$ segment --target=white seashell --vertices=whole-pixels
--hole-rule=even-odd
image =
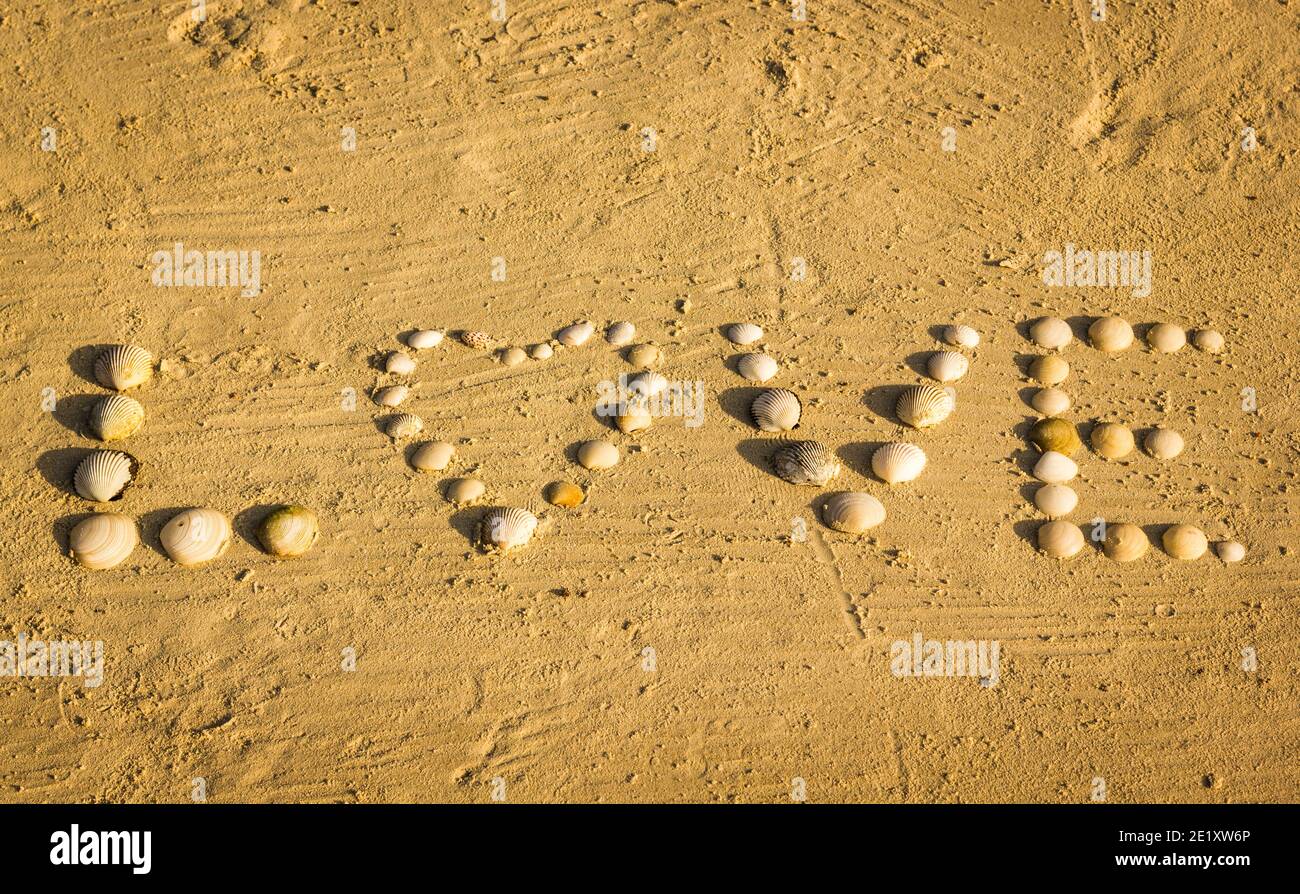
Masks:
[[[1073,340],[1073,333],[1068,323],[1063,319],[1052,317],[1044,317],[1032,324],[1029,330],[1031,340],[1036,344],[1046,349],[1053,350],[1063,348]]]
[[[935,353],[930,357],[927,367],[930,377],[942,383],[950,383],[958,380],[966,374],[969,368],[969,361],[965,356],[959,353],[950,351],[940,351]]]
[[[402,375],[410,375],[416,370],[416,362],[410,355],[400,351],[394,351],[388,356],[385,366],[385,371],[391,374]]]
[[[1076,492],[1066,484],[1047,484],[1037,489],[1034,495],[1034,503],[1037,508],[1050,518],[1058,518],[1067,515],[1076,508],[1078,501]]]
[[[1089,340],[1094,347],[1104,352],[1111,353],[1118,352],[1126,349],[1132,344],[1134,337],[1132,326],[1125,320],[1119,317],[1107,317],[1098,319],[1092,323],[1088,330]]]
[[[296,505],[279,507],[264,519],[258,529],[258,537],[267,553],[277,557],[295,557],[306,553],[315,543],[319,535],[319,523],[316,514],[308,508]]]
[[[1074,524],[1059,520],[1046,522],[1038,528],[1037,539],[1039,548],[1051,558],[1068,559],[1078,554],[1086,544],[1082,530]]]
[[[1215,330],[1209,329],[1202,329],[1195,332],[1193,336],[1193,343],[1196,348],[1207,353],[1218,354],[1222,352],[1225,346],[1225,340],[1222,334]]]
[[[414,350],[425,350],[439,346],[444,339],[444,333],[436,330],[416,330],[408,335],[406,341],[407,345]]]
[[[563,345],[572,347],[581,346],[590,338],[594,331],[594,325],[588,321],[581,321],[561,329],[556,335],[557,340]]]
[[[906,387],[898,397],[895,408],[897,417],[904,423],[918,429],[937,425],[946,419],[953,411],[953,397],[948,391],[929,384],[923,384]]]
[[[99,570],[113,568],[126,560],[139,542],[139,534],[134,520],[124,515],[108,513],[99,513],[90,516],[77,524],[71,531],[69,537],[69,552],[72,558],[88,569]]]
[[[390,417],[385,426],[385,434],[396,440],[408,438],[420,433],[423,429],[423,422],[421,418],[413,414],[403,413]]]
[[[232,537],[231,525],[226,516],[215,510],[202,508],[186,509],[172,517],[162,528],[159,535],[162,547],[177,564],[188,567],[200,565],[218,557],[229,547]]]
[[[630,344],[636,333],[636,328],[632,323],[624,321],[612,323],[607,329],[605,336],[607,343],[615,347],[619,347]]]
[[[1147,330],[1146,337],[1147,342],[1153,351],[1161,353],[1175,353],[1186,345],[1187,337],[1184,329],[1169,323],[1162,322],[1153,325]]]
[[[1054,387],[1047,387],[1038,390],[1031,400],[1032,407],[1040,413],[1046,416],[1058,416],[1068,410],[1071,405],[1069,395],[1062,390]]]
[[[1246,554],[1246,548],[1240,543],[1236,541],[1225,541],[1215,544],[1215,550],[1220,560],[1226,564],[1230,564],[1242,561]]]
[[[442,471],[449,465],[455,454],[455,447],[449,443],[440,441],[433,441],[422,444],[412,453],[410,463],[417,471]]]
[[[447,501],[457,505],[468,505],[482,497],[486,491],[486,486],[482,481],[474,478],[458,478],[449,482],[444,492],[444,496]]]
[[[409,394],[409,388],[404,385],[396,385],[379,389],[375,394],[375,402],[381,406],[392,408],[398,406],[406,399]]]
[[[135,433],[142,425],[145,417],[144,407],[137,401],[124,395],[114,394],[100,399],[91,410],[88,421],[91,428],[98,438],[104,441],[120,440],[128,437]]]
[[[755,425],[761,430],[770,432],[789,431],[798,427],[802,409],[800,399],[792,392],[780,388],[765,390],[751,402],[751,416]]]
[[[488,334],[484,332],[475,330],[466,330],[460,332],[458,336],[461,342],[470,348],[481,350],[488,350],[494,346],[495,340]]]
[[[1167,460],[1177,457],[1183,450],[1185,446],[1184,438],[1177,432],[1169,429],[1157,428],[1148,433],[1144,441],[1144,449],[1151,456],[1159,460]]]
[[[727,327],[726,336],[732,343],[743,346],[752,344],[762,339],[764,334],[762,328],[755,324],[749,323],[738,323]]]
[[[790,483],[798,485],[823,486],[840,472],[841,465],[829,448],[817,441],[793,441],[779,448],[775,453],[772,460],[775,471],[783,479]]]
[[[153,371],[153,355],[144,348],[131,345],[117,345],[109,348],[99,355],[94,366],[94,377],[105,387],[118,391],[124,391],[142,384],[151,378]]]
[[[1059,384],[1067,378],[1070,370],[1068,362],[1061,356],[1053,354],[1036,357],[1031,363],[1029,369],[1029,374],[1031,378],[1046,386],[1054,386]]]
[[[619,462],[620,457],[618,448],[613,444],[606,441],[594,440],[585,442],[578,448],[577,455],[578,462],[586,469],[595,471],[609,469]]]
[[[1078,466],[1073,460],[1061,453],[1054,451],[1048,451],[1043,453],[1034,466],[1033,473],[1034,477],[1047,484],[1062,484],[1071,481],[1078,474]]]
[[[625,381],[627,390],[634,398],[650,398],[663,392],[668,388],[670,383],[663,375],[652,371],[646,371],[635,374]]]
[[[553,347],[548,343],[539,343],[531,346],[528,350],[529,356],[535,360],[543,360],[550,359],[553,355]]]
[[[519,347],[510,347],[500,352],[498,360],[506,367],[514,367],[526,361],[527,355],[523,349]]]
[[[776,375],[779,370],[779,363],[769,355],[761,353],[749,353],[741,356],[737,362],[737,369],[741,376],[750,382],[764,383]]]
[[[899,442],[891,442],[881,446],[872,453],[871,462],[873,472],[884,481],[890,484],[907,482],[917,479],[926,466],[927,458],[923,450],[914,444]]]
[[[962,324],[950,324],[944,328],[942,335],[943,341],[950,345],[967,348],[973,348],[978,346],[980,342],[980,335],[976,330],[969,326]]]
[[[479,524],[479,543],[484,550],[504,553],[527,545],[537,529],[538,519],[534,514],[524,509],[514,508],[500,508],[490,510]]]
[[[876,497],[869,494],[857,492],[846,492],[833,495],[825,502],[822,512],[825,523],[834,530],[859,535],[883,522],[886,516],[885,508]]]
[[[1166,552],[1172,557],[1176,559],[1189,561],[1199,559],[1208,549],[1208,540],[1205,534],[1196,527],[1185,524],[1175,524],[1166,530],[1162,535],[1162,544]]]
[[[656,345],[649,343],[644,343],[628,349],[626,356],[627,361],[633,366],[644,369],[649,369],[660,365],[663,360],[663,351]]]
[[[75,491],[85,499],[97,502],[107,502],[119,499],[137,473],[139,466],[138,462],[129,454],[117,451],[97,450],[83,459],[76,468],[73,480]]]

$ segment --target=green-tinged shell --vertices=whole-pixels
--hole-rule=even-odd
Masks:
[[[275,510],[263,520],[258,529],[258,537],[266,552],[277,557],[295,557],[306,553],[314,544],[319,536],[319,523],[316,514],[308,508],[296,505],[288,505]]]
[[[1080,449],[1082,443],[1073,424],[1059,417],[1050,417],[1037,421],[1028,433],[1028,440],[1043,452],[1054,451],[1071,457]]]

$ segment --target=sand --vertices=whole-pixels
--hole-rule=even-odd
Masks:
[[[1116,3],[1095,23],[1085,2],[810,2],[803,22],[783,3],[512,3],[502,24],[484,3],[207,2],[207,21],[191,22],[188,2],[13,3],[0,20],[3,336],[5,455],[0,482],[2,635],[103,641],[104,685],[57,677],[0,680],[5,801],[189,801],[197,788],[212,802],[614,802],[1295,801],[1298,796],[1296,365],[1297,14],[1287,3]],[[1046,313],[1071,320],[1070,418],[1177,428],[1188,448],[1172,462],[1080,456],[1078,524],[1099,517],[1147,526],[1154,546],[1138,563],[1110,563],[1094,545],[1064,564],[1036,553],[1026,323]],[[127,445],[144,472],[116,509],[141,520],[143,543],[126,566],[92,574],[66,557],[67,529],[92,508],[66,487],[74,460],[96,444],[83,432],[97,347],[126,341],[150,348],[163,369],[138,393],[149,418]],[[590,343],[509,368],[452,340],[420,354],[405,409],[458,451],[446,473],[415,473],[369,396],[400,333],[419,327],[484,330],[505,345],[532,345],[580,318],[599,324]],[[747,424],[749,396],[721,327],[753,320],[806,408],[799,433],[837,450],[845,470],[824,490],[786,485],[766,465],[776,438]],[[598,383],[632,370],[598,330],[624,318],[665,349],[664,376],[707,389],[702,426],[667,417],[628,437],[593,415]],[[447,505],[439,485],[454,475],[484,479],[490,505],[536,505],[552,479],[590,486],[580,508],[555,510],[527,549],[501,558],[480,554],[470,540],[482,508]],[[891,416],[892,394],[921,378],[938,327],[958,320],[983,334],[949,420],[929,432],[904,432]],[[1226,351],[1103,355],[1078,341],[1095,315],[1221,330]],[[1152,252],[1153,289],[1046,286],[1041,259],[1067,246]],[[998,642],[999,680],[895,676],[890,651],[920,632],[925,639]],[[154,286],[155,251],[260,251],[262,288]],[[235,519],[235,545],[211,566],[183,570],[162,554],[157,531],[177,509],[215,507]],[[316,509],[324,532],[308,556],[278,563],[255,548],[253,526],[269,507],[290,501]],[[1159,530],[1178,521],[1248,545],[1244,563],[1176,562],[1159,550]],[[843,489],[878,495],[889,517],[864,539],[826,529],[815,514],[822,498]],[[870,475],[870,447],[899,437],[923,445],[930,463],[917,481],[890,488]],[[574,444],[603,435],[623,448],[618,467],[590,474],[572,462]]]

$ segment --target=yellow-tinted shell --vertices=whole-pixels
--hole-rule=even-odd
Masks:
[[[1031,363],[1029,370],[1030,377],[1046,386],[1056,386],[1067,379],[1070,370],[1068,362],[1059,355],[1052,354],[1036,357]]]
[[[190,567],[202,564],[218,557],[227,550],[232,538],[231,524],[222,513],[212,509],[194,508],[180,512],[165,524],[159,534],[161,544],[166,552],[179,565]]]
[[[928,383],[906,387],[898,397],[895,408],[897,417],[904,423],[918,429],[934,426],[945,420],[953,411],[953,398],[949,392]]]
[[[1094,427],[1090,435],[1090,442],[1097,453],[1107,459],[1120,459],[1132,452],[1135,444],[1135,440],[1131,430],[1124,426],[1116,423],[1101,423]]]
[[[69,537],[69,551],[72,558],[88,569],[101,570],[117,566],[129,556],[140,540],[135,522],[130,518],[119,514],[101,513],[92,515],[78,523],[71,531]]]
[[[145,349],[134,345],[117,345],[109,348],[99,355],[94,367],[95,378],[105,387],[119,391],[124,391],[139,386],[151,378],[153,370],[153,355]]]
[[[585,500],[585,493],[579,485],[566,481],[555,481],[547,485],[544,491],[544,497],[550,504],[565,508],[573,508],[578,506]]]
[[[140,429],[145,417],[144,407],[134,399],[118,393],[101,398],[94,406],[89,416],[89,425],[98,438],[104,441],[120,440],[130,436]]]
[[[1200,558],[1208,549],[1208,540],[1205,534],[1196,527],[1185,524],[1175,524],[1166,530],[1162,536],[1162,543],[1166,552],[1175,559],[1184,560],[1194,560]]]
[[[258,529],[258,537],[266,552],[277,557],[295,557],[304,554],[314,545],[319,535],[319,524],[316,514],[305,506],[289,505],[275,510],[263,520]]]
[[[1028,434],[1028,439],[1043,452],[1054,451],[1070,457],[1083,445],[1074,425],[1066,420],[1054,417],[1038,420],[1031,428]]]

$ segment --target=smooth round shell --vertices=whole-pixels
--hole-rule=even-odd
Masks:
[[[1035,410],[1046,416],[1057,416],[1069,409],[1071,402],[1069,395],[1063,390],[1053,387],[1046,387],[1038,390],[1030,401]]]
[[[586,321],[580,321],[563,328],[556,335],[556,339],[560,344],[571,347],[581,346],[589,340],[594,331],[593,323]]]
[[[426,350],[436,347],[442,343],[444,335],[441,331],[433,330],[417,330],[410,333],[406,339],[407,345],[414,350]]]
[[[1143,530],[1136,525],[1125,523],[1115,523],[1106,525],[1106,531],[1102,546],[1103,553],[1109,558],[1118,562],[1128,562],[1135,561],[1145,555],[1149,547],[1149,539]]]
[[[1186,346],[1187,338],[1185,330],[1170,323],[1162,322],[1153,325],[1147,330],[1146,341],[1153,351],[1161,353],[1174,353]]]
[[[969,360],[963,355],[957,352],[947,351],[940,351],[932,354],[928,361],[927,368],[930,377],[942,383],[949,383],[961,379],[967,372],[969,368]]]
[[[839,473],[841,465],[829,448],[819,442],[813,441],[795,441],[784,445],[775,452],[772,462],[776,473],[787,482],[798,485],[823,486]]]
[[[504,366],[511,367],[517,366],[527,360],[527,354],[521,347],[510,347],[500,352],[499,360]]]
[[[779,364],[775,359],[765,353],[748,353],[740,356],[737,362],[737,370],[742,377],[749,381],[759,383],[765,383],[776,375],[779,370]]]
[[[100,399],[91,410],[88,421],[90,428],[100,440],[109,441],[124,439],[138,431],[144,421],[145,413],[144,406],[134,399],[120,394],[113,394]]]
[[[385,425],[385,433],[390,437],[396,440],[412,437],[423,430],[423,422],[421,418],[413,414],[401,413],[390,418]]]
[[[766,389],[752,401],[750,410],[753,423],[761,430],[770,432],[791,431],[798,427],[803,407],[797,395],[785,389]]]
[[[867,493],[853,492],[846,492],[833,495],[823,505],[822,514],[825,524],[832,529],[846,533],[860,535],[882,523],[886,516],[885,508],[877,498]]]
[[[276,509],[266,517],[258,527],[258,538],[266,552],[277,557],[295,557],[306,553],[314,544],[319,536],[319,523],[316,514],[304,506],[290,505]]]
[[[1033,498],[1036,507],[1050,518],[1059,518],[1069,514],[1077,507],[1078,497],[1074,490],[1065,484],[1047,484],[1037,489]]]
[[[486,332],[475,330],[466,330],[460,332],[458,336],[460,341],[465,345],[476,350],[487,350],[492,348],[496,341]]]
[[[948,391],[929,384],[922,384],[907,387],[901,393],[896,401],[895,412],[900,421],[915,428],[921,429],[939,424],[949,416],[953,409],[953,397]]]
[[[1039,549],[1051,558],[1068,559],[1078,554],[1085,547],[1085,540],[1082,530],[1077,526],[1066,521],[1054,520],[1045,523],[1038,528],[1037,539]]]
[[[630,344],[636,333],[636,328],[631,322],[621,321],[610,324],[605,334],[606,342],[613,346],[619,347]]]
[[[1165,550],[1169,555],[1176,559],[1189,561],[1198,559],[1205,553],[1208,547],[1208,541],[1206,535],[1196,527],[1185,524],[1176,524],[1165,530],[1162,536],[1162,543]]]
[[[1134,338],[1133,330],[1131,324],[1122,318],[1113,316],[1096,319],[1090,326],[1088,332],[1089,340],[1093,347],[1104,352],[1111,353],[1118,352],[1126,349],[1132,345]]]
[[[527,545],[536,531],[538,524],[537,516],[527,510],[518,508],[494,508],[485,514],[479,525],[479,544],[485,550],[505,553]]]
[[[151,378],[153,371],[153,355],[145,349],[134,345],[117,345],[109,348],[99,355],[94,366],[94,374],[97,381],[105,387],[118,391],[123,391],[142,385]]]
[[[529,347],[528,352],[529,356],[535,360],[546,360],[552,357],[554,352],[552,346],[548,343],[538,343]]]
[[[547,485],[542,494],[549,504],[565,508],[574,508],[580,505],[585,499],[585,492],[579,485],[566,481],[554,481]]]
[[[378,405],[390,408],[397,407],[407,398],[410,390],[408,386],[402,385],[395,385],[379,389],[375,394],[375,400]]]
[[[658,346],[650,343],[644,343],[629,348],[625,355],[628,362],[633,366],[644,369],[649,369],[661,365],[663,358],[663,352]]]
[[[468,505],[481,498],[486,493],[486,485],[481,480],[473,478],[457,478],[448,483],[444,492],[444,498],[449,502],[456,505]]]
[[[1223,541],[1215,544],[1215,550],[1220,560],[1226,564],[1230,564],[1242,561],[1246,554],[1246,548],[1240,543],[1236,541]]]
[[[1039,420],[1033,425],[1026,436],[1042,452],[1054,451],[1072,457],[1083,445],[1073,424],[1060,418],[1050,417]]]
[[[1031,378],[1045,386],[1054,386],[1060,384],[1068,377],[1070,369],[1068,362],[1061,356],[1053,354],[1036,357],[1031,363],[1029,369],[1029,374]]]
[[[762,328],[755,324],[749,323],[736,323],[726,328],[726,337],[734,344],[743,346],[752,344],[761,340],[764,334]]]
[[[909,482],[918,478],[926,466],[927,458],[923,450],[916,445],[902,442],[891,442],[878,447],[873,453],[871,459],[872,470],[880,479],[890,484]]]
[[[1192,340],[1193,344],[1197,349],[1207,353],[1218,354],[1222,352],[1225,346],[1225,340],[1222,334],[1215,330],[1209,329],[1202,329],[1195,332]]]
[[[139,542],[139,534],[134,520],[124,515],[109,513],[101,513],[92,515],[78,523],[69,533],[69,552],[72,558],[88,569],[101,570],[115,567],[127,559]]]
[[[1183,450],[1185,446],[1184,440],[1178,432],[1163,428],[1156,428],[1147,434],[1143,443],[1145,451],[1151,456],[1159,460],[1167,460],[1177,457]]]
[[[1034,477],[1043,482],[1050,484],[1061,484],[1069,482],[1077,475],[1078,465],[1069,457],[1055,451],[1046,451],[1037,461],[1033,470]]]
[[[395,351],[389,354],[385,364],[385,372],[398,375],[410,375],[416,370],[416,362],[410,355],[400,351]]]
[[[1051,350],[1056,350],[1064,347],[1072,341],[1073,335],[1071,328],[1065,320],[1054,317],[1044,317],[1034,322],[1030,327],[1029,332],[1031,340],[1040,347]]]
[[[410,461],[411,466],[419,471],[442,471],[450,464],[455,455],[455,449],[452,444],[441,441],[430,441],[422,444],[413,451]]]
[[[586,469],[596,471],[610,469],[618,463],[620,457],[618,448],[613,444],[606,441],[594,440],[587,441],[580,445],[577,451],[577,461]]]
[[[648,429],[652,426],[654,420],[646,403],[642,400],[635,399],[627,402],[615,416],[616,427],[625,434],[631,434]]]
[[[966,348],[973,348],[978,346],[980,342],[980,335],[974,328],[963,324],[950,324],[943,329],[942,340],[949,345]]]
[[[1128,455],[1133,451],[1135,444],[1135,438],[1130,429],[1121,424],[1107,422],[1096,425],[1090,433],[1090,441],[1093,448],[1098,454],[1107,459],[1120,459]]]
[[[108,502],[120,499],[137,472],[140,464],[130,455],[120,451],[97,450],[85,457],[77,466],[73,478],[74,490],[85,499],[97,502]]]
[[[188,567],[200,565],[218,557],[229,547],[232,537],[231,525],[225,515],[213,509],[196,508],[185,510],[172,517],[161,529],[159,536],[162,547],[177,564]]]

